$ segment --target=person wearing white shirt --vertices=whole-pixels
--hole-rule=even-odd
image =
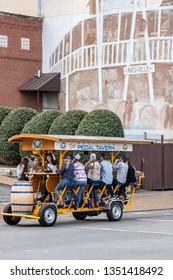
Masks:
[[[114,189],[119,183],[119,185],[123,185],[126,182],[128,170],[128,164],[126,162],[126,157],[122,157],[120,158],[115,160],[115,162],[113,166],[113,169],[117,171],[117,177],[113,179],[113,183]],[[125,195],[125,199],[127,199],[126,193]]]

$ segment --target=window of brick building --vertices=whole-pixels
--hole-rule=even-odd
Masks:
[[[28,38],[21,38],[21,49],[26,50],[30,50],[30,39]]]
[[[2,35],[0,35],[0,47],[2,47],[7,48],[8,46],[8,36]]]

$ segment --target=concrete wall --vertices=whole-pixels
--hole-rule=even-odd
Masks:
[[[88,7],[87,2],[86,0],[63,0],[65,1],[59,0],[42,0],[41,3],[41,12],[43,16],[47,17],[52,16],[50,17],[54,16],[63,15],[61,16],[67,15],[83,13],[87,11],[88,11]]]
[[[5,1],[0,1],[0,11],[12,13],[19,14],[34,16],[37,16],[38,14],[38,1],[36,0],[3,0]]]

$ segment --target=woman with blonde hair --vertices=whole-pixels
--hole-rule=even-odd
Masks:
[[[44,177],[42,177],[41,186],[40,185],[41,191],[41,197],[37,200],[41,200],[39,201],[44,202],[45,200],[48,196],[49,194],[49,202],[53,201],[52,200],[51,194],[47,191],[45,183],[45,181]],[[43,169],[42,162],[41,158],[37,157],[34,160],[34,164],[30,170],[30,172],[35,172],[39,173],[43,172]]]
[[[37,157],[35,157],[34,161],[34,165],[31,167],[30,172],[43,172],[42,162],[41,158]]]

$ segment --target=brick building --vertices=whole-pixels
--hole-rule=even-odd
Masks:
[[[34,78],[36,73],[37,73],[38,69],[42,69],[42,19],[34,17],[20,15],[16,15],[7,13],[0,12],[0,106],[8,106],[14,109],[20,107],[29,107],[37,109],[37,96],[34,92],[29,94],[20,92],[20,88],[30,80]]]

